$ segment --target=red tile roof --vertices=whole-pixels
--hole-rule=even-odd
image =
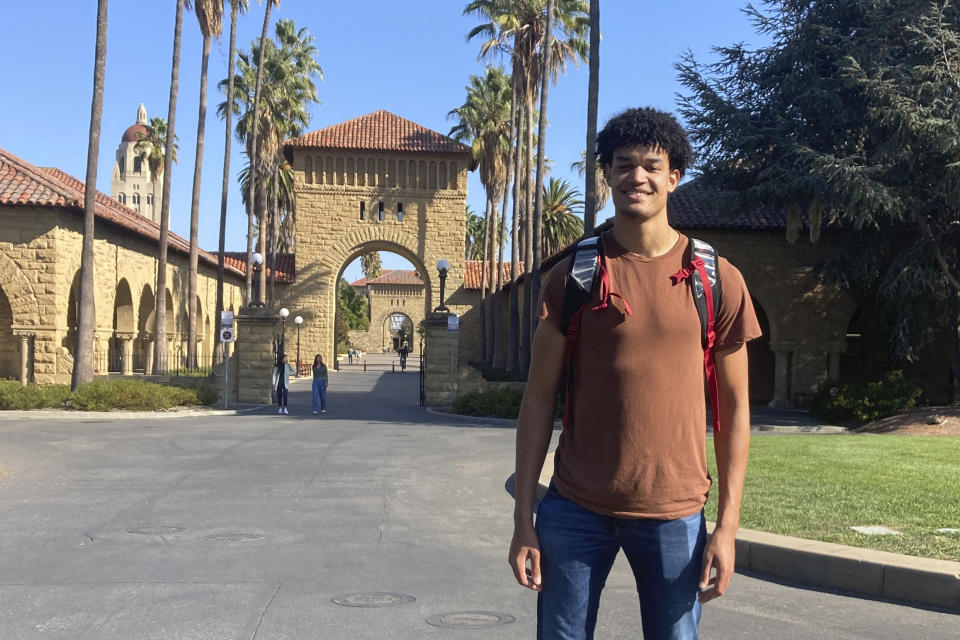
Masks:
[[[302,135],[287,141],[285,146],[293,148],[318,148],[375,151],[411,152],[471,155],[471,149],[465,145],[428,128],[384,110],[380,110],[372,113]]]
[[[0,205],[40,207],[63,207],[83,216],[85,187],[84,182],[56,168],[38,168],[4,149],[0,149]],[[95,195],[95,214],[97,219],[113,224],[125,230],[155,243],[159,242],[160,232],[159,225],[101,192],[97,191]],[[168,233],[168,247],[184,254],[189,254],[189,242],[176,234]],[[201,249],[198,258],[216,268],[217,256]],[[231,275],[243,275],[230,268]]]
[[[384,270],[379,277],[371,280],[366,280],[366,285],[404,285],[423,286],[423,282],[416,271],[412,270]]]
[[[482,283],[482,261],[465,261],[464,288],[468,290],[480,290]],[[506,262],[502,264],[501,279],[501,283],[506,283],[510,281],[511,275],[511,262]],[[523,263],[521,260],[518,264],[518,273],[523,274]],[[495,276],[495,271],[491,270],[489,276]]]
[[[291,253],[276,253],[277,269],[277,275],[276,282],[279,284],[289,284],[295,282],[296,277],[295,254]],[[246,272],[246,264],[247,256],[246,252],[226,252],[225,250],[224,255],[225,264],[229,265],[239,271],[245,276]],[[265,260],[265,266],[268,279],[272,270],[269,267],[269,255]]]

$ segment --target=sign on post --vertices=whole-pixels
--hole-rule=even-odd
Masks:
[[[226,343],[233,343],[235,336],[233,327],[234,323],[234,315],[232,311],[222,311],[220,319],[220,341]]]
[[[448,333],[459,333],[459,316],[455,314],[448,315],[448,323],[447,327]]]

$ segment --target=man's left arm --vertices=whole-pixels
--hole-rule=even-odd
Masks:
[[[704,603],[723,594],[728,586],[734,572],[735,558],[735,541],[739,523],[742,493],[749,451],[750,429],[748,369],[747,349],[744,343],[715,355],[719,392],[720,433],[713,433],[718,475],[718,514],[715,528],[706,546],[700,584],[700,601]]]

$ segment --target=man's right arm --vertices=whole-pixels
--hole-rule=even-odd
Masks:
[[[514,530],[508,560],[519,584],[537,591],[542,590],[539,541],[534,527],[533,512],[536,489],[552,435],[557,393],[563,372],[565,341],[563,334],[549,322],[540,321],[532,344],[530,368],[517,424],[516,447]]]

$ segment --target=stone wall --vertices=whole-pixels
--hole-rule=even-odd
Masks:
[[[29,379],[38,383],[69,382],[74,345],[82,235],[82,215],[66,209],[3,207],[5,223],[0,230],[0,316],[5,312],[4,298],[10,309],[10,323],[0,320],[0,375],[9,375],[11,369],[20,372],[21,349],[28,348]],[[155,244],[100,219],[95,230],[95,354],[99,373],[105,373],[112,355],[114,361],[127,360],[129,368],[144,367],[151,342],[157,261]],[[168,322],[170,358],[186,353],[188,256],[172,250],[168,254]],[[198,273],[198,353],[209,358],[218,332],[214,313],[216,298],[216,267],[201,261]],[[237,309],[242,301],[242,279],[230,275],[225,286],[225,307]]]
[[[240,403],[271,403],[272,374],[276,359],[273,349],[278,329],[279,319],[271,309],[264,307],[243,307],[236,316],[237,344],[231,359],[235,368],[231,368],[231,375],[235,382],[231,385],[233,398]]]

